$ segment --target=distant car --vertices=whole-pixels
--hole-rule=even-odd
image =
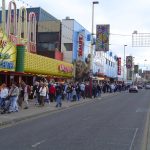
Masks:
[[[129,93],[136,92],[134,93],[138,93],[138,87],[134,85],[129,88]]]
[[[142,89],[143,88],[142,85],[137,85],[138,90],[139,89]]]
[[[145,89],[150,89],[150,84],[146,84],[145,87]]]

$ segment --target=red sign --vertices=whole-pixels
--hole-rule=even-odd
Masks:
[[[121,75],[121,57],[119,57],[118,60],[118,75]]]
[[[59,64],[59,68],[58,66],[59,71],[66,73],[72,73],[73,71],[73,67],[69,66],[66,66],[62,64],[60,66]]]
[[[84,46],[83,35],[81,34],[79,34],[79,40],[78,38],[79,42],[78,51],[78,56],[81,57],[83,56],[83,50]]]

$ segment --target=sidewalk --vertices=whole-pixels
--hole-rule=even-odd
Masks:
[[[28,103],[30,104],[29,109],[20,109],[19,112],[8,114],[3,114],[1,115],[0,113],[0,127],[7,125],[10,125],[16,123],[20,121],[26,120],[32,118],[39,117],[39,116],[53,112],[55,112],[63,110],[70,108],[74,106],[81,105],[81,104],[93,102],[94,98],[93,99],[87,98],[89,99],[82,99],[79,101],[72,102],[62,101],[62,106],[63,107],[59,108],[54,107],[56,106],[56,102],[50,103],[51,104],[46,103],[44,107],[35,106],[34,100],[32,100]],[[102,94],[101,99],[99,100],[103,100],[105,97],[114,96],[118,94],[118,92],[114,93],[110,93]]]

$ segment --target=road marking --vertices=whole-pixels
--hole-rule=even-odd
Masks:
[[[135,130],[133,138],[130,145],[129,150],[132,150],[133,145],[136,135],[138,131],[138,128],[135,129],[137,130]]]
[[[40,141],[32,145],[33,148],[35,148],[46,141],[47,140],[43,140],[41,141]]]

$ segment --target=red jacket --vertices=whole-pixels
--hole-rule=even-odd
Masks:
[[[54,85],[50,86],[49,91],[50,94],[55,94],[56,90],[54,86],[52,86]]]

